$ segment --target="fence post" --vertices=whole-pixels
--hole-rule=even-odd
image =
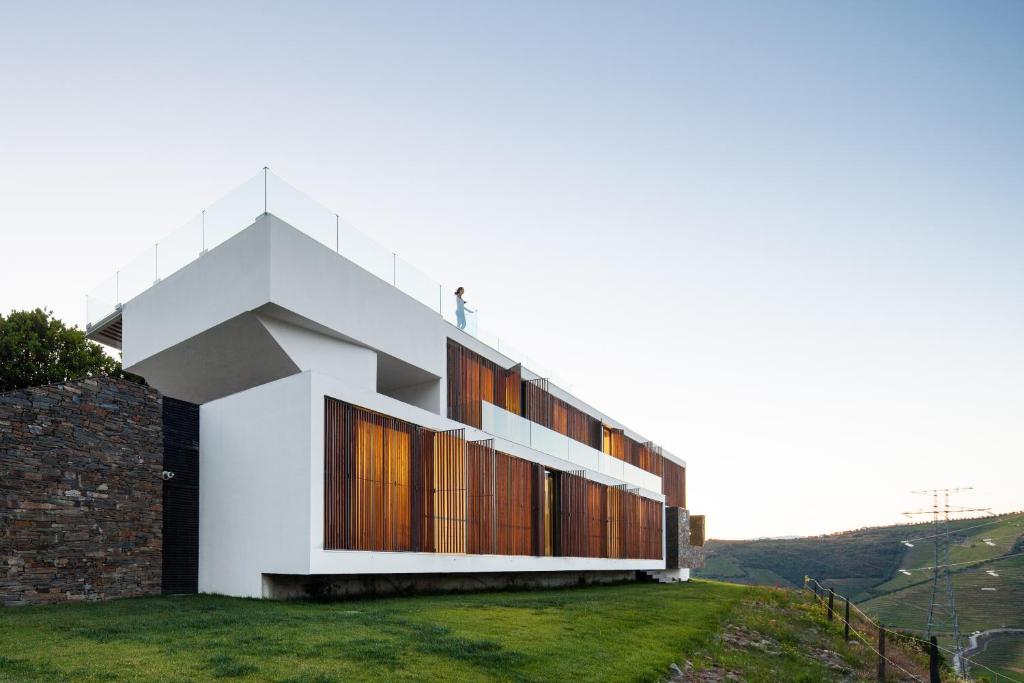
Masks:
[[[818,586],[816,581],[814,584],[814,593],[816,602],[818,601],[819,595]]]
[[[884,683],[886,675],[886,666],[885,651],[886,633],[884,625],[880,623],[879,626],[878,651],[879,655],[878,664],[878,679],[879,683]]]
[[[850,638],[850,604],[849,599],[847,596],[845,599],[845,609],[844,632],[844,637],[846,642],[849,642]]]
[[[830,586],[829,590],[828,601],[828,613],[827,618],[829,622],[833,621],[834,617],[834,588]]]
[[[936,636],[930,636],[929,655],[929,665],[930,683],[940,683],[939,666],[939,653]]]

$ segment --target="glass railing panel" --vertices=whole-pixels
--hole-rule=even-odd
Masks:
[[[153,285],[157,280],[157,249],[155,245],[146,250],[119,271],[118,280],[118,291],[119,303],[127,302]]]
[[[616,458],[610,456],[601,461],[601,465],[599,471],[602,473],[620,480],[624,480],[624,462]]]
[[[201,254],[203,247],[203,218],[201,214],[159,242],[156,248],[156,266],[159,279],[163,279],[174,273],[197,258]]]
[[[604,453],[485,401],[481,401],[481,429],[494,436],[527,446],[533,449],[568,461],[586,469],[604,474],[622,482],[654,492],[661,492],[661,481],[660,477]]]
[[[400,257],[395,256],[395,286],[405,293],[440,314],[442,306],[442,291],[441,286],[418,269]]]
[[[261,172],[207,208],[201,215],[202,250],[210,250],[252,225],[265,212],[264,173]]]
[[[95,324],[115,311],[118,300],[118,294],[117,290],[118,276],[115,275],[94,288],[87,296],[87,316],[86,321],[88,326]]]
[[[623,472],[622,479],[629,483],[657,493],[661,493],[661,477],[628,463],[622,462],[622,468]]]
[[[569,438],[555,431],[530,421],[531,437],[530,444],[532,448],[567,460],[569,459]]]
[[[339,250],[340,234],[340,220],[337,214],[269,171],[267,177],[266,199],[267,211],[302,232],[335,251]]]
[[[568,441],[568,460],[576,464],[594,471],[600,471],[600,463],[605,454],[575,440],[570,438]]]
[[[488,402],[482,402],[482,430],[495,436],[526,446],[530,446],[530,422],[523,418]]]
[[[344,221],[339,222],[339,253],[354,263],[388,283],[394,285],[395,281],[395,256],[392,252],[370,238],[363,233]]]

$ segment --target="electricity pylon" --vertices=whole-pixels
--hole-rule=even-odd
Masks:
[[[943,633],[951,633],[953,641],[953,662],[954,668],[962,678],[968,675],[968,662],[964,658],[953,584],[950,557],[950,513],[985,512],[989,509],[971,508],[950,505],[950,496],[960,492],[971,490],[971,486],[959,488],[933,489],[914,491],[912,493],[932,496],[932,508],[902,513],[908,516],[931,514],[933,522],[934,556],[932,571],[932,586],[926,633],[926,638]],[[941,493],[943,501],[940,509],[939,498]]]

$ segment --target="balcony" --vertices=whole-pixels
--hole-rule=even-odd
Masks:
[[[482,430],[493,435],[567,461],[589,470],[601,473],[632,485],[657,493],[661,492],[661,478],[644,470],[592,448],[584,444],[485,401],[481,401]]]

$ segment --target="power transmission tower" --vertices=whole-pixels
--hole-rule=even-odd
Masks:
[[[968,675],[968,663],[963,656],[963,648],[959,626],[952,576],[950,556],[950,513],[986,512],[988,508],[968,508],[950,505],[950,497],[956,493],[972,490],[971,487],[933,489],[913,491],[914,494],[928,495],[932,497],[932,508],[903,513],[908,516],[932,515],[934,547],[934,560],[932,568],[932,586],[925,639],[940,633],[951,633],[953,641],[953,666],[962,678]],[[940,494],[942,498],[941,508],[939,501]]]

